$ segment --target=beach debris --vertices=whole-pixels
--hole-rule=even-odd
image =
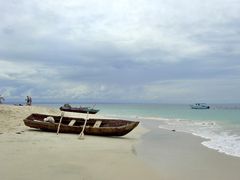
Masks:
[[[176,130],[174,129],[171,130],[174,132],[176,132]]]
[[[16,134],[22,134],[22,132],[16,132]]]
[[[44,118],[44,122],[48,122],[53,123],[55,122],[54,118],[51,116],[47,116],[49,117]]]
[[[131,150],[134,155],[137,155],[137,152],[135,148],[134,147],[133,145],[131,149]]]
[[[16,106],[23,106],[23,104],[13,104]]]

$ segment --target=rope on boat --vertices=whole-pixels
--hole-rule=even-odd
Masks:
[[[85,120],[84,125],[80,134],[79,135],[79,139],[84,139],[84,132],[86,125],[87,122],[89,118],[89,111],[87,111],[87,116]]]
[[[61,115],[60,121],[59,122],[57,132],[57,136],[59,134],[60,128],[61,123],[64,116],[64,112],[62,112]]]

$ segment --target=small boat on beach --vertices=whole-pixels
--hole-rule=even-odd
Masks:
[[[60,109],[61,111],[74,112],[79,113],[83,113],[96,114],[96,113],[100,111],[97,109],[92,108],[88,107],[80,107],[82,106],[78,107],[70,107],[72,106],[68,104],[64,104],[64,106],[61,106]]]
[[[210,106],[205,103],[195,103],[197,104],[190,105],[192,109],[210,109]]]
[[[29,127],[39,129],[45,131],[57,132],[60,120],[61,118],[60,131],[58,132],[67,133],[74,133],[79,134],[82,130],[84,126],[85,120],[84,118],[67,117],[63,117],[59,116],[55,116],[43,114],[32,114],[23,120],[25,125]],[[101,119],[103,118],[94,119],[90,118],[92,119],[87,120],[86,125],[84,130],[84,134],[88,135],[107,136],[123,136],[125,135],[134,129],[139,123],[138,121],[132,121],[116,119]],[[46,119],[53,119],[53,121],[46,121]]]

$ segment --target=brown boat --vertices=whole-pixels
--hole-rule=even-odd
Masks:
[[[88,120],[87,121],[86,126],[84,130],[84,134],[88,135],[107,136],[121,136],[125,135],[134,129],[139,123],[140,122],[134,121],[123,120],[115,119],[90,119]],[[44,131],[48,131],[57,132],[58,127],[61,117],[62,116],[55,116],[43,114],[32,114],[23,120],[26,126],[28,126],[32,128],[40,129]],[[75,133],[79,134],[82,130],[85,120],[84,118],[63,117],[60,126],[60,131],[58,132],[65,133]],[[54,121],[50,122],[47,122],[48,117],[49,118],[50,118]]]

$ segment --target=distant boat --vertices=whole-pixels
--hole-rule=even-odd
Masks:
[[[97,109],[92,108],[88,107],[80,107],[82,106],[78,107],[72,107],[68,104],[64,104],[64,106],[61,106],[60,109],[61,111],[74,112],[79,113],[83,113],[96,114],[96,113],[100,111]]]
[[[195,103],[197,104],[190,105],[192,109],[210,109],[210,106],[205,103]]]
[[[60,127],[60,131],[58,132],[67,133],[75,133],[79,134],[82,130],[84,126],[85,120],[84,118],[66,117],[62,118],[60,126],[59,125],[59,121],[60,123],[61,116],[55,116],[43,114],[32,114],[23,120],[26,126],[28,126],[32,128],[40,129],[44,131],[57,132],[58,126]],[[84,134],[88,135],[107,136],[121,136],[125,135],[134,129],[139,123],[138,121],[132,121],[117,119],[105,119],[101,118],[93,119],[88,119],[84,130]],[[54,120],[52,122],[46,121],[45,120],[50,117]]]

